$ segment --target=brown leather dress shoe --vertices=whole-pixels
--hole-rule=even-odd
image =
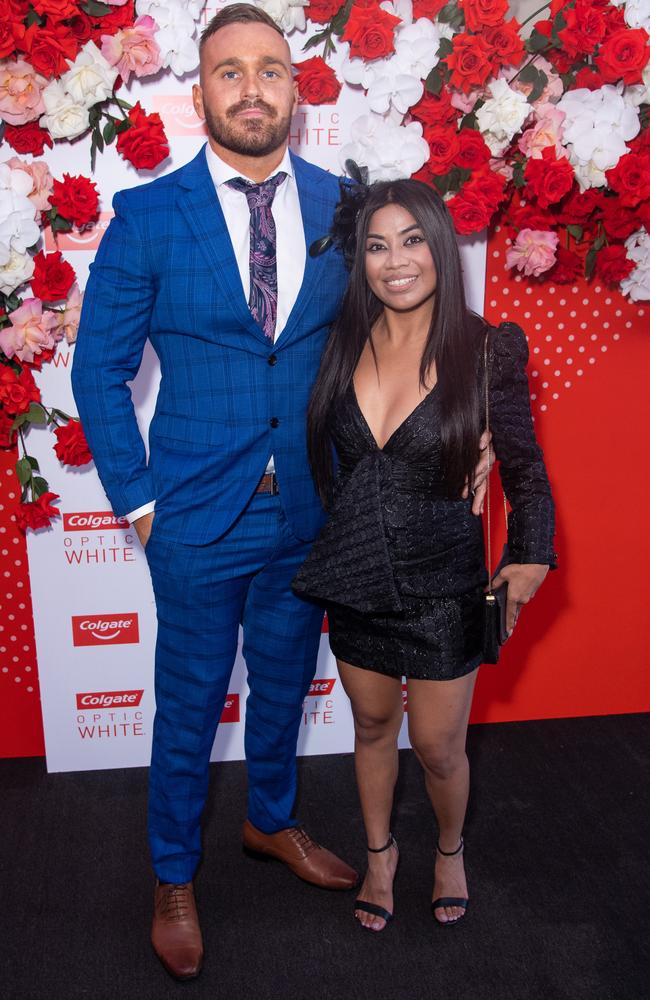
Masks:
[[[196,977],[201,970],[203,958],[202,940],[192,882],[181,884],[156,884],[154,898],[154,912],[151,935],[153,947],[166,970],[176,979],[184,980]]]
[[[273,834],[266,834],[255,827],[250,821],[246,820],[243,827],[243,839],[244,849],[249,853],[265,859],[273,858],[283,862],[295,874],[303,880],[323,888],[338,890],[348,890],[357,885],[359,876],[354,870],[330,851],[322,847],[311,838],[302,827],[290,827]]]

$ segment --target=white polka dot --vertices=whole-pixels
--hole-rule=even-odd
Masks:
[[[535,347],[533,350],[533,353],[538,354],[540,353],[540,349],[539,347]]]
[[[638,315],[639,317],[643,317],[645,314],[645,310],[642,308],[641,307],[638,311]]]
[[[493,275],[491,279],[492,282],[495,283],[498,281],[498,276],[494,275]]]
[[[536,400],[537,399],[537,395],[535,393],[531,393],[530,397],[532,401]]]
[[[532,377],[537,377],[539,376],[539,372],[535,370],[536,371],[532,371]]]
[[[587,328],[587,324],[586,322],[582,322],[580,325],[580,329],[585,329]]]
[[[631,321],[627,321],[625,324],[625,328],[628,329],[632,327],[632,325]]]
[[[592,357],[591,357],[587,360],[589,360],[589,364],[595,364],[595,361],[596,359]]]
[[[524,314],[524,318],[529,319],[531,315],[531,313],[529,312],[525,312]]]
[[[543,388],[546,389],[548,388],[549,384],[548,382],[543,382],[542,385]]]
[[[575,340],[575,335],[571,334],[568,336],[568,340],[572,342],[573,341]]]
[[[513,301],[513,305],[514,307],[518,307],[520,304],[520,300],[517,299]]]
[[[571,387],[572,383],[569,381],[565,381],[564,386],[567,389]],[[29,668],[24,668],[27,669]]]
[[[616,341],[620,340],[620,334],[617,333],[613,335],[613,340]]]
[[[490,305],[493,309],[494,308],[497,306],[497,302],[496,300],[492,300],[490,303]]]
[[[572,310],[570,313],[570,317],[573,318],[575,318],[577,314],[575,310]]]
[[[34,688],[31,686],[27,686],[26,690],[29,692],[33,692]]]
[[[561,346],[557,346],[559,347],[556,347],[556,353],[563,353],[563,349]]]
[[[583,370],[578,368],[577,373],[578,376],[582,376],[583,374]]]
[[[540,299],[536,300],[536,306],[541,306],[544,304],[542,299]]]
[[[610,325],[610,323],[606,321],[602,323],[604,329],[609,329]]]
[[[550,359],[544,359],[544,365],[550,365]]]
[[[607,347],[606,345],[602,345],[601,348],[600,348],[603,353],[607,352]]]
[[[501,319],[503,320],[507,319],[508,313],[506,312],[502,312],[501,315]]]
[[[545,339],[547,342],[551,342],[552,340],[552,336],[549,334],[547,334],[545,338]]]
[[[542,327],[541,323],[537,323],[534,325],[534,329],[539,331],[540,329],[541,331]]]
[[[570,291],[574,294],[578,293],[578,289],[579,290],[577,286],[573,286]]]
[[[547,410],[547,406],[546,404],[542,404],[540,407],[540,410],[544,412]]]
[[[21,678],[19,676],[17,676],[13,678],[16,683],[20,683],[21,682]]]
[[[600,287],[598,284],[595,288],[595,292],[596,294],[600,294],[602,291],[601,285]]]
[[[608,297],[604,300],[606,305],[610,305],[612,301],[613,300],[609,297]]]
[[[572,365],[573,363],[573,359],[571,358],[567,358],[566,360],[566,364],[568,365]]]
[[[552,311],[548,311],[550,312],[547,312],[547,316],[550,320],[551,319],[554,317],[554,313]]]
[[[559,394],[557,393],[553,393],[552,396],[552,398],[556,400],[559,398]]]
[[[566,298],[565,300],[564,298],[559,300],[559,304],[562,306],[566,305]]]
[[[593,315],[594,318],[596,318],[600,315],[599,310],[594,310],[592,315]]]
[[[597,340],[597,336],[594,332],[592,335],[591,333],[590,339],[593,341]]]
[[[561,373],[559,369],[558,371],[557,368],[554,372],[554,376],[557,377],[559,377]]]
[[[550,286],[548,289],[549,294],[555,294],[556,289],[555,288],[554,286]]]
[[[500,256],[500,251],[498,250],[494,250],[492,254],[493,257],[495,258],[499,258]]]
[[[615,312],[615,316],[618,317],[622,316],[622,310],[618,309]]]
[[[565,324],[563,323],[558,323],[558,330],[563,330],[565,326]]]

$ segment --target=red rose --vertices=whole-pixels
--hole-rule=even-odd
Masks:
[[[64,24],[58,23],[51,26],[42,27],[34,23],[27,29],[23,43],[27,59],[37,72],[48,78],[59,77],[70,68],[67,61],[73,62],[79,50],[79,43]]]
[[[577,56],[591,54],[604,37],[606,29],[606,22],[602,12],[597,9],[591,0],[577,0],[575,8],[565,7],[562,12],[567,27],[559,31],[558,36],[566,53],[573,58]]]
[[[12,429],[14,417],[0,407],[0,448],[12,448],[16,441],[17,431]]]
[[[489,224],[492,214],[484,200],[474,193],[466,194],[464,190],[445,204],[452,217],[456,231],[460,235],[468,235],[482,230]]]
[[[161,119],[157,113],[146,115],[139,102],[129,111],[128,118],[130,125],[126,130],[119,132],[117,139],[117,152],[133,164],[136,169],[153,169],[169,155],[169,147]]]
[[[24,24],[13,16],[9,4],[5,3],[0,3],[0,59],[9,58],[17,48],[22,48],[22,44],[26,30]]]
[[[40,402],[40,393],[29,368],[23,368],[18,375],[12,366],[2,365],[0,369],[0,402],[7,413],[15,415],[27,412],[32,402]]]
[[[619,194],[621,204],[628,207],[634,208],[640,201],[644,201],[650,197],[650,155],[646,154],[628,153],[620,158],[616,167],[606,171],[606,176],[609,187]]]
[[[52,205],[62,217],[80,228],[97,219],[99,198],[96,185],[87,178],[81,175],[73,177],[64,173],[62,182],[55,179],[53,183],[53,191],[50,197],[50,201]]]
[[[422,18],[427,18],[434,21],[437,15],[446,5],[449,0],[413,0],[413,21]]]
[[[430,152],[428,167],[433,175],[444,175],[450,170],[460,149],[460,145],[456,129],[445,125],[438,124],[425,126],[423,134],[429,146]]]
[[[92,38],[93,30],[93,23],[90,17],[82,11],[77,11],[75,15],[67,20],[67,22],[70,32],[75,38],[81,47]],[[103,34],[110,34],[105,29]]]
[[[31,0],[31,3],[37,13],[51,20],[61,20],[69,18],[78,13],[78,4],[72,0]]]
[[[627,85],[642,82],[642,72],[650,58],[649,35],[643,28],[629,29],[627,27],[613,33],[602,45],[596,61],[606,83],[615,83],[621,80]]]
[[[423,124],[444,124],[458,121],[460,111],[452,106],[449,92],[445,89],[437,96],[425,91],[422,98],[410,109],[411,116]]]
[[[566,284],[571,283],[580,277],[584,275],[584,263],[581,257],[576,253],[558,244],[556,251],[556,263],[544,275],[545,279],[560,284]]]
[[[507,22],[487,28],[483,31],[482,35],[492,50],[491,59],[493,72],[495,75],[502,66],[518,66],[524,57],[525,51],[523,41],[519,33],[522,25],[514,18]]]
[[[593,91],[601,88],[604,83],[602,76],[597,72],[593,66],[583,66],[578,72],[573,83],[569,89],[578,89],[585,88]]]
[[[101,46],[101,35],[112,35],[122,28],[128,27],[132,26],[136,18],[135,9],[135,0],[128,0],[123,6],[111,6],[111,10],[108,14],[101,16],[91,16],[92,26],[92,38],[100,48]]]
[[[315,23],[321,24],[325,24],[329,22],[343,5],[342,0],[310,0],[309,5],[305,11],[306,16]]]
[[[595,187],[582,192],[576,187],[562,202],[559,208],[558,221],[564,224],[584,224],[601,206],[603,198],[602,192]]]
[[[316,105],[336,103],[341,87],[334,71],[322,57],[318,56],[293,64],[297,72],[294,78],[297,83],[301,102]]]
[[[53,357],[56,352],[56,346],[51,348],[42,348],[39,354],[35,354],[32,361],[26,361],[21,363],[23,364],[31,369],[41,371],[43,364],[47,363],[52,360]]]
[[[429,168],[428,163],[426,163],[417,171],[411,175],[411,179],[419,181],[426,184],[431,187],[434,186],[433,181],[433,175]]]
[[[71,420],[65,425],[57,427],[54,433],[57,438],[57,442],[54,447],[55,452],[60,462],[72,466],[81,466],[90,462],[92,458],[84,432],[80,422],[76,420]]]
[[[527,185],[527,191],[535,196],[542,208],[547,208],[551,205],[557,203],[572,188],[574,181],[574,170],[566,157],[558,158],[554,147],[549,146],[543,149],[541,158],[531,159],[527,163],[524,174]]]
[[[459,0],[464,13],[466,26],[470,31],[479,32],[483,27],[499,25],[503,22],[508,11],[508,0]]]
[[[509,206],[508,215],[508,224],[514,231],[515,237],[519,230],[528,228],[532,230],[543,231],[550,230],[558,224],[558,219],[550,212],[545,211],[536,204],[528,204],[515,208],[514,203]]]
[[[596,258],[595,273],[604,282],[609,285],[617,285],[633,271],[636,264],[627,258],[625,247],[621,245],[611,245],[600,250]]]
[[[606,21],[606,38],[608,38],[613,34],[621,30],[627,30],[627,26],[625,20],[625,9],[623,6],[615,7],[609,3],[605,5],[604,14]]]
[[[43,154],[45,144],[53,148],[53,141],[49,133],[38,125],[38,121],[34,120],[19,126],[5,125],[4,137],[11,147],[19,153],[32,153],[35,157]]]
[[[545,58],[551,63],[558,73],[563,74],[568,72],[573,64],[573,57],[569,56],[565,51],[553,45],[544,51]],[[536,22],[534,26],[535,31],[540,35],[551,41],[551,37],[553,28],[553,21],[550,19]]]
[[[475,170],[487,163],[491,157],[491,153],[480,132],[471,128],[462,128],[458,134],[459,144],[459,151],[455,161],[455,165],[464,169]]]
[[[378,7],[361,7],[358,3],[353,5],[341,39],[350,42],[350,57],[359,57],[367,61],[386,57],[394,51],[394,30],[401,22],[400,18],[394,16]]]
[[[602,214],[602,222],[606,235],[611,239],[624,240],[639,228],[640,223],[638,209],[632,209],[621,205],[618,197],[604,199]]]
[[[473,174],[471,178],[464,186],[461,193],[466,197],[475,196],[484,202],[490,215],[494,213],[505,196],[506,178],[492,170],[488,166],[484,166]]]
[[[491,50],[482,35],[471,35],[467,33],[458,33],[452,38],[453,52],[445,59],[451,72],[450,85],[467,93],[474,88],[481,87],[491,74]]]
[[[41,251],[34,257],[35,269],[31,284],[34,295],[46,302],[53,302],[65,299],[76,278],[75,272],[70,264],[64,260],[60,250],[46,255]]]
[[[51,505],[51,501],[60,499],[59,495],[47,491],[41,495],[37,501],[20,504],[16,517],[16,522],[19,529],[24,532],[29,528],[35,530],[50,526],[51,520],[54,516],[59,516],[59,511]]]

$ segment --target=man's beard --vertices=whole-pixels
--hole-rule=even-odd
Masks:
[[[276,109],[262,101],[241,102],[228,110],[225,118],[216,118],[207,107],[203,108],[209,135],[222,147],[239,155],[262,157],[272,153],[285,143],[288,137],[291,123],[291,112],[280,118]],[[243,119],[235,121],[237,115],[242,111],[254,108],[263,111],[267,116],[262,119]]]

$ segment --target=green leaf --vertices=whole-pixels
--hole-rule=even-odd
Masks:
[[[327,39],[328,35],[328,30],[318,32],[309,38],[302,47],[302,51],[306,51],[319,45]]]
[[[597,236],[596,240],[594,242],[594,250],[598,251],[603,248],[606,242],[605,234],[601,233],[601,234]]]
[[[523,83],[532,84],[532,89],[527,98],[528,102],[532,103],[540,97],[548,81],[546,74],[533,65],[531,60],[519,73],[519,80]]]
[[[11,312],[18,308],[21,305],[23,300],[14,292],[6,298],[5,305],[7,312]]]
[[[583,227],[579,225],[575,224],[571,224],[566,227],[567,231],[572,238],[578,243],[581,241],[583,234]]]
[[[29,463],[33,471],[40,471],[38,462],[33,456],[26,455],[25,457]]]
[[[45,424],[47,417],[43,408],[38,403],[32,403],[26,415],[27,422],[34,424]]]
[[[31,27],[31,25],[35,24],[42,28],[46,23],[46,18],[40,15],[30,6],[29,10],[25,19],[25,23],[27,27]]]
[[[27,457],[25,457],[18,460],[16,464],[16,472],[20,485],[24,486],[32,480],[32,468]]]
[[[441,91],[443,83],[442,74],[439,67],[435,67],[429,74],[425,82],[425,90],[431,94],[438,95]]]
[[[464,116],[460,124],[460,129],[464,129],[467,128],[476,130],[477,126],[477,117],[474,111],[473,111]]]
[[[40,496],[49,491],[49,483],[43,478],[39,476],[34,478],[32,488],[34,499],[38,499]]]
[[[463,23],[463,15],[457,4],[456,0],[452,0],[438,13],[438,20],[443,23],[449,24],[458,30]]]
[[[95,128],[101,119],[102,115],[102,110],[99,104],[95,104],[90,108],[89,113],[89,123],[91,128]]]
[[[79,419],[72,416],[57,408],[53,408],[51,412],[53,416],[58,417],[66,422],[72,420]]]
[[[103,129],[103,137],[106,144],[109,145],[112,143],[115,138],[116,134],[116,130],[115,123],[110,119],[105,125]]]
[[[82,10],[91,17],[102,17],[107,15],[112,9],[110,5],[100,2],[100,0],[86,0],[86,2],[80,5]]]
[[[525,179],[524,177],[525,165],[523,161],[519,161],[513,165],[513,182],[517,188],[521,188],[525,186]]]
[[[14,420],[12,425],[11,430],[14,431],[24,425],[27,419],[27,414],[23,413],[16,416]]]
[[[534,29],[525,44],[527,50],[532,53],[539,53],[543,51],[551,44],[549,38],[548,38],[536,29]]]
[[[453,45],[451,40],[443,37],[440,41],[437,54],[438,54],[439,59],[444,59],[453,52]]]
[[[69,232],[72,228],[72,223],[58,214],[51,222],[52,233],[65,232]]]
[[[330,23],[330,28],[332,32],[338,35],[342,34],[349,18],[354,0],[346,0],[345,3],[333,17]]]
[[[593,275],[597,257],[597,251],[594,245],[592,246],[587,254],[585,261],[585,278],[590,279]]]

